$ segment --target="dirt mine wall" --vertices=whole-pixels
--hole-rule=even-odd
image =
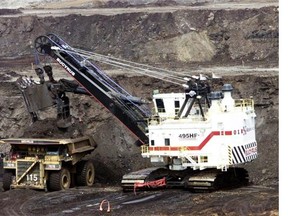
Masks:
[[[63,17],[38,17],[34,16],[12,17],[0,17],[0,57],[19,57],[33,54],[32,47],[37,36],[49,33],[54,33],[61,37],[72,46],[85,49],[104,54],[108,54],[130,60],[160,64],[173,62],[172,66],[178,63],[213,63],[230,64],[234,62],[246,64],[253,62],[266,64],[267,60],[271,63],[278,64],[278,7],[268,7],[259,9],[221,10],[183,10],[170,13],[138,13],[122,14],[110,16],[96,15],[91,16],[71,15]]]

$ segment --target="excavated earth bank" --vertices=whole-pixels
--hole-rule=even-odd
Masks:
[[[36,37],[51,32],[60,36],[71,46],[107,55],[111,55],[125,59],[140,62],[181,72],[188,72],[192,75],[202,73],[210,74],[213,72],[223,77],[212,85],[220,88],[223,83],[230,83],[234,86],[233,98],[254,97],[257,117],[256,127],[259,157],[252,163],[245,165],[250,174],[252,188],[232,191],[218,192],[206,195],[193,195],[175,191],[146,194],[141,194],[144,198],[149,195],[153,202],[148,201],[130,208],[130,214],[125,205],[115,201],[119,209],[114,211],[115,215],[137,214],[142,215],[278,215],[278,187],[279,183],[278,166],[278,109],[279,105],[278,94],[279,89],[278,62],[278,7],[266,7],[259,9],[224,10],[182,10],[164,13],[129,13],[108,16],[100,15],[85,16],[81,15],[70,15],[58,17],[15,16],[5,9],[5,16],[0,17],[0,138],[17,137],[49,137],[60,138],[75,137],[92,133],[97,139],[98,147],[89,157],[93,159],[97,167],[97,184],[91,191],[82,189],[50,195],[46,195],[36,202],[41,192],[26,192],[18,197],[20,204],[22,199],[31,198],[22,204],[21,211],[14,203],[11,207],[16,209],[13,215],[51,215],[64,215],[66,206],[69,210],[82,200],[86,201],[95,195],[100,199],[101,195],[117,200],[111,193],[121,194],[118,189],[107,189],[107,185],[118,185],[123,174],[135,170],[149,166],[149,162],[141,158],[139,148],[134,145],[135,139],[126,128],[90,97],[70,94],[74,125],[67,131],[59,131],[55,124],[55,110],[51,109],[40,114],[43,120],[32,124],[15,81],[20,76],[24,74],[36,76],[30,66],[33,61],[33,42]],[[132,94],[151,101],[152,90],[157,89],[163,92],[182,91],[179,87],[148,77],[131,74],[124,71],[109,74],[121,85]],[[0,192],[0,206],[4,207],[4,212],[9,212],[9,200],[14,196],[18,196],[17,191]],[[65,71],[55,65],[55,78],[66,77]],[[55,206],[54,210],[44,207],[44,201]],[[171,200],[172,195],[183,204],[172,205],[176,200]],[[82,209],[82,213],[92,214],[92,210]],[[155,210],[155,205],[166,206],[161,210]],[[50,201],[55,197],[59,198],[58,204]],[[70,215],[80,215],[74,208]],[[2,147],[1,151],[8,151],[9,147]],[[80,192],[85,195],[79,197],[74,194]],[[111,69],[101,65],[109,73]],[[32,201],[38,203],[33,208]],[[231,206],[240,205],[233,210]],[[132,199],[125,195],[126,200]],[[105,189],[99,191],[100,186]],[[159,200],[155,200],[159,194]]]

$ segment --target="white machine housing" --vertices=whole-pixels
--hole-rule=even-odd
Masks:
[[[179,110],[183,109],[183,114],[189,107],[189,101],[185,104],[185,99],[188,93],[179,93],[153,94],[153,100],[155,107],[155,116],[149,119],[148,129],[149,145],[142,146],[142,157],[149,158],[152,163],[166,165],[172,170],[182,170],[188,167],[195,169],[217,168],[224,171],[232,166],[249,162],[257,158],[257,144],[255,134],[255,120],[256,116],[254,108],[254,103],[253,98],[233,100],[232,93],[233,87],[229,84],[224,84],[222,91],[210,93],[210,108],[207,103],[202,106],[194,104],[188,114],[179,116]],[[200,113],[202,108],[204,116]]]

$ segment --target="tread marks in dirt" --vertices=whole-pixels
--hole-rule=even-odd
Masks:
[[[16,216],[25,215],[30,216],[43,215],[56,216],[67,215],[71,216],[76,215],[98,215],[106,214],[107,209],[107,205],[103,205],[103,212],[99,211],[100,203],[104,200],[109,200],[111,207],[111,211],[113,215],[140,215],[180,215],[210,215],[215,214],[224,215],[261,215],[266,212],[278,214],[278,192],[277,188],[271,188],[253,185],[233,190],[229,190],[200,194],[174,189],[138,192],[136,196],[133,192],[129,193],[125,193],[119,188],[108,187],[102,188],[88,188],[84,187],[76,188],[72,188],[68,190],[48,193],[36,191],[24,190],[12,190],[0,193],[0,206],[2,210],[0,214]]]
[[[157,198],[162,194],[156,191],[148,194],[144,193],[136,197],[133,193],[123,193],[121,189],[109,191],[106,191],[102,189],[80,188],[77,189],[72,189],[55,192],[44,193],[44,192],[25,201],[21,206],[19,210],[22,214],[18,215],[47,215],[51,216],[53,215],[57,216],[62,215],[80,215],[84,213],[87,215],[94,214],[98,212],[101,213],[99,209],[100,205],[103,200],[108,200],[112,207],[112,211],[119,209],[126,205],[137,203],[142,202],[147,202]],[[106,203],[103,206],[103,211],[106,212],[107,208]]]

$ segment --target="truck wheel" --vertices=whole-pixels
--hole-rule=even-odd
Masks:
[[[55,191],[64,190],[70,188],[71,182],[71,175],[68,169],[64,168],[63,168],[59,171],[55,172],[51,172],[49,179],[49,189]]]
[[[13,177],[13,173],[9,172],[5,172],[3,175],[3,186],[2,186],[4,191],[10,190],[10,185],[11,187]]]
[[[77,173],[76,180],[78,185],[81,186],[91,186],[94,184],[95,174],[95,168],[93,163],[91,162],[93,161],[81,161],[77,167]]]

